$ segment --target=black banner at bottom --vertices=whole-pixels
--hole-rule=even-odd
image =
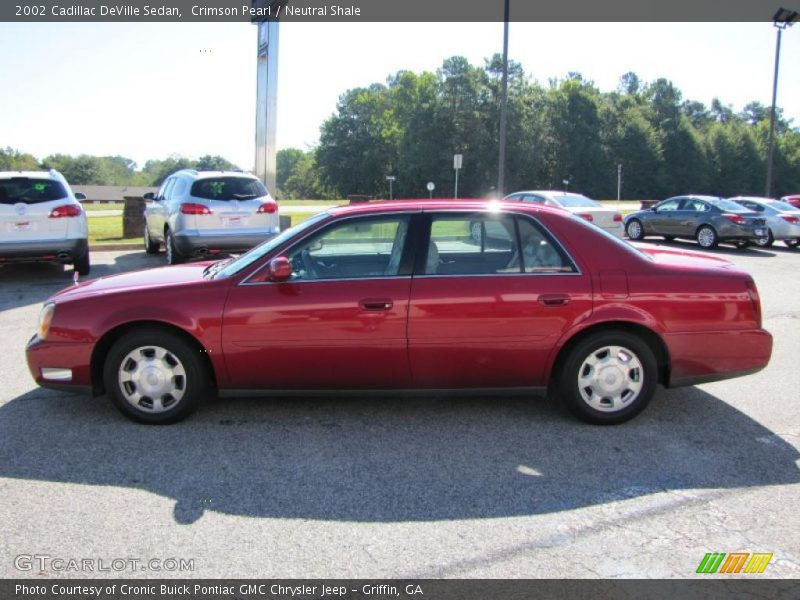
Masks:
[[[53,579],[0,580],[0,599],[5,600],[332,600],[389,600],[393,599],[444,600],[558,598],[574,600],[611,598],[620,599],[680,598],[684,600],[719,598],[746,598],[795,599],[800,597],[800,580],[717,578],[706,580],[460,580],[220,580],[153,580]]]

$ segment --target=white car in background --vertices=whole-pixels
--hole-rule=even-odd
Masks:
[[[253,175],[237,171],[200,171],[185,169],[171,174],[164,182],[156,194],[149,193],[144,196],[148,203],[145,210],[144,245],[147,253],[156,254],[163,242],[166,249],[167,264],[177,264],[191,258],[212,256],[221,253],[247,251],[279,233],[278,205],[258,178]]]
[[[504,200],[513,201],[533,202],[564,209],[581,217],[608,232],[620,238],[624,238],[624,233],[621,214],[615,210],[604,206],[598,202],[580,194],[562,191],[543,191],[533,190],[531,191],[520,191],[507,195]]]
[[[768,236],[754,241],[758,247],[769,247],[777,240],[782,240],[788,248],[797,248],[800,243],[800,209],[785,202],[769,198],[745,196],[728,198],[765,218],[768,229]]]
[[[73,192],[66,180],[57,170],[48,171],[12,171],[0,172],[0,265],[12,262],[51,262],[74,265],[74,271],[81,275],[87,275],[90,271],[87,217],[79,201],[86,198],[83,194]]]

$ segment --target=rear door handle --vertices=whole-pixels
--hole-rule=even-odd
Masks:
[[[360,308],[364,310],[373,311],[385,311],[391,309],[393,306],[393,301],[390,299],[364,299],[359,302]]]
[[[545,295],[540,295],[538,298],[539,303],[545,306],[563,306],[567,305],[570,301],[570,297],[568,295],[560,294],[547,294]]]

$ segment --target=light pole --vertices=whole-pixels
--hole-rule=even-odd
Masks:
[[[455,154],[454,157],[455,182],[454,187],[454,198],[457,199],[458,197],[458,177],[459,171],[462,167],[463,163],[463,154]]]
[[[390,190],[389,199],[392,200],[393,198],[393,183],[396,179],[396,176],[390,175],[391,176],[386,176],[386,180],[389,182]]]
[[[621,198],[621,193],[622,171],[622,165],[621,163],[617,165],[617,209],[619,210]]]
[[[508,45],[509,23],[509,10],[510,0],[505,0],[504,7],[504,30],[503,53],[501,104],[500,109],[498,182],[497,187],[498,197],[503,197],[504,193],[504,181],[505,161],[507,118],[508,76]]]
[[[773,17],[773,23],[777,30],[776,48],[770,121],[767,163],[766,186],[765,196],[770,198],[772,187],[772,177],[774,146],[774,136],[776,105],[777,89],[780,55],[781,41],[782,31],[788,27],[792,26],[796,21],[800,20],[800,15],[797,11],[793,11],[780,7]]]

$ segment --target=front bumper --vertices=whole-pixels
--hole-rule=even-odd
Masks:
[[[756,372],[767,366],[771,356],[773,340],[771,334],[763,329],[734,331],[719,331],[665,334],[664,339],[669,349],[671,368],[668,387],[677,387],[727,379]]]
[[[54,343],[45,341],[34,335],[29,341],[26,347],[26,357],[29,370],[33,378],[38,385],[59,389],[88,390],[92,389],[91,364],[92,344],[80,342],[62,342]]]
[[[80,259],[88,253],[88,240],[84,238],[17,242],[6,242],[0,243],[0,262],[30,262],[47,261],[69,263],[76,259]]]

